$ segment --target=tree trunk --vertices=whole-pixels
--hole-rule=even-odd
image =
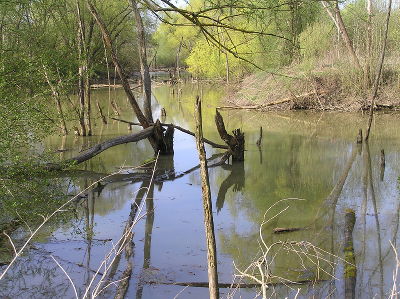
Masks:
[[[101,117],[103,124],[107,124],[107,120],[100,105],[98,101],[96,101],[96,105],[99,113]]]
[[[82,62],[85,60],[84,42],[85,42],[84,34],[85,32],[83,20],[81,14],[79,0],[76,0],[77,22],[78,26],[77,37],[78,44],[77,42],[79,62],[78,75],[78,87],[79,109],[79,121],[81,129],[80,134],[82,137],[87,135],[86,129],[85,118],[85,87],[85,77],[86,71],[85,63]]]
[[[179,81],[180,77],[180,68],[179,64],[180,54],[183,43],[183,37],[182,37],[177,51],[176,58],[176,77]]]
[[[328,1],[323,1],[321,2],[328,14],[331,18],[336,26],[341,35],[347,49],[349,53],[352,58],[354,65],[359,71],[363,71],[359,61],[354,49],[353,44],[349,36],[345,25],[342,18],[339,6],[338,1],[336,0],[334,6],[334,8],[331,8],[327,2]]]
[[[228,54],[225,50],[224,54],[225,54],[226,70],[226,83],[229,84],[230,78],[230,72],[229,63]]]
[[[148,128],[152,122],[147,119],[140,108],[132,91],[128,80],[124,72],[117,56],[108,30],[104,22],[93,4],[91,0],[86,0],[89,9],[101,31],[105,45],[109,51],[116,70],[121,80],[122,85],[129,101],[136,115],[138,120],[143,128]],[[148,139],[155,153],[166,154],[173,154],[173,136],[174,128],[171,126],[166,130],[165,135],[161,126],[157,126],[157,122],[152,135]]]
[[[85,98],[87,106],[86,109],[86,119],[87,131],[87,135],[90,136],[92,135],[91,113],[91,96],[90,81],[88,69],[86,67],[85,80]]]
[[[196,128],[196,143],[200,161],[200,172],[201,176],[202,192],[205,229],[206,233],[207,249],[208,273],[210,299],[219,299],[217,264],[217,257],[212,210],[211,193],[209,183],[209,179],[207,167],[206,155],[202,139],[203,137],[202,126],[201,103],[199,97],[196,100],[195,112]]]
[[[60,98],[60,94],[58,90],[51,82],[46,69],[44,65],[43,66],[44,74],[47,82],[52,91],[53,97],[55,101],[58,113],[60,118],[60,123],[61,129],[63,136],[68,135],[68,132],[62,107]]]
[[[139,121],[143,128],[149,127],[149,122],[142,112],[133,94],[126,76],[120,64],[113,45],[110,35],[106,26],[96,9],[91,0],[87,0],[88,7],[91,13],[95,19],[101,31],[103,38],[104,42],[106,46],[110,52],[116,70],[122,82],[122,85],[130,103]]]
[[[392,0],[389,0],[388,5],[388,10],[386,20],[384,36],[383,42],[383,46],[379,62],[375,79],[373,92],[371,97],[369,114],[369,118],[365,140],[367,141],[369,138],[370,131],[373,117],[373,113],[375,102],[377,95],[381,76],[384,62],[387,43],[388,31],[390,18],[391,14]]]
[[[136,25],[136,29],[138,42],[140,63],[141,69],[141,75],[144,88],[143,87],[144,93],[144,97],[143,106],[144,114],[149,122],[153,122],[151,104],[151,81],[148,64],[147,63],[147,53],[145,36],[145,32],[141,15],[137,5],[137,0],[131,0],[131,5],[134,13]]]
[[[367,53],[365,69],[365,84],[367,88],[369,88],[371,84],[371,74],[372,54],[372,4],[372,0],[367,0],[367,12],[368,16],[367,25]]]

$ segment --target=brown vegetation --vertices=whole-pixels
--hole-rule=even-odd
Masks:
[[[316,72],[310,73],[298,73],[292,77],[283,77],[270,74],[255,74],[246,78],[233,90],[228,95],[225,100],[229,106],[224,106],[219,108],[226,109],[255,109],[264,111],[275,110],[295,110],[342,111],[359,111],[368,110],[370,106],[370,90],[362,88],[360,83],[354,81],[361,80],[354,71],[352,82],[337,69],[325,67]],[[384,83],[380,86],[378,95],[375,105],[375,110],[386,109],[396,110],[400,109],[399,86],[397,81],[398,77],[397,73],[388,69],[381,75]],[[295,70],[291,73],[295,74]]]

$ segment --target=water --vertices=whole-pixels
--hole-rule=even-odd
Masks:
[[[299,297],[308,298],[342,297],[344,293],[343,230],[345,210],[350,208],[355,210],[357,220],[353,233],[357,269],[356,294],[357,298],[387,298],[393,285],[393,273],[396,263],[391,243],[398,250],[397,238],[399,234],[399,153],[400,135],[398,131],[399,121],[397,114],[378,114],[374,121],[369,149],[357,147],[354,141],[359,128],[365,127],[368,118],[360,114],[297,112],[277,112],[265,113],[231,110],[222,112],[228,132],[239,127],[245,132],[246,144],[245,162],[209,169],[217,244],[219,281],[227,284],[234,281],[235,267],[242,271],[260,256],[260,226],[264,219],[270,219],[261,230],[267,245],[275,244],[269,257],[271,274],[295,281],[315,278],[323,281],[314,286],[292,286],[278,285],[268,291],[275,298],[294,297],[300,287]],[[199,170],[195,170],[174,179],[171,173],[177,176],[197,165],[198,159],[194,137],[175,131],[175,153],[173,157],[160,157],[157,162],[158,174],[163,173],[170,179],[155,182],[143,204],[142,218],[134,227],[133,273],[130,280],[127,298],[173,298],[179,293],[178,298],[208,298],[207,288],[175,286],[167,283],[180,282],[207,282],[207,265]],[[88,191],[88,196],[75,203],[76,215],[65,223],[46,227],[35,241],[34,246],[19,260],[0,284],[1,298],[74,298],[74,292],[68,279],[50,256],[54,256],[73,280],[80,298],[107,253],[120,238],[130,211],[132,203],[149,183],[148,179],[143,182],[124,180],[122,176],[116,176],[100,190]],[[216,131],[214,121],[215,109],[223,95],[223,87],[216,85],[201,86],[189,84],[176,87],[173,95],[170,86],[165,85],[154,88],[153,112],[159,118],[162,106],[167,112],[166,122],[173,123],[194,131],[193,109],[195,95],[202,94],[204,136],[216,142],[222,143]],[[118,171],[120,166],[138,166],[154,155],[147,140],[111,148],[79,167],[83,171],[65,174],[66,188],[62,192],[75,193],[85,188],[102,176]],[[62,160],[75,155],[81,150],[112,137],[129,133],[127,125],[113,120],[103,126],[96,112],[94,136],[88,138],[50,136],[45,144],[46,148],[68,150],[57,154]],[[94,100],[98,100],[106,114],[114,116],[109,103],[111,98],[117,103],[121,119],[135,120],[122,89],[100,89],[93,92]],[[259,289],[243,289],[235,291],[235,298],[254,298]],[[300,231],[284,234],[273,234],[273,228],[288,228],[299,227]],[[283,247],[280,241],[309,242],[320,249],[293,244]],[[123,256],[114,279],[119,279],[127,264]],[[386,152],[386,166],[383,173],[380,167],[380,149]],[[111,286],[100,297],[113,298],[116,287]],[[261,125],[264,135],[261,148],[255,146]],[[223,151],[206,146],[207,157]],[[221,289],[221,297],[227,297],[233,290]],[[338,188],[338,182],[345,178],[342,188]],[[299,200],[278,201],[288,198],[305,199]],[[372,176],[368,176],[370,163]],[[273,208],[264,216],[265,212],[275,204]],[[370,186],[372,180],[374,195]],[[245,278],[244,282],[254,282]]]

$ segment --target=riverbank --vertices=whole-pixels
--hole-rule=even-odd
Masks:
[[[347,69],[343,66],[324,66],[308,71],[301,70],[301,66],[297,65],[284,69],[278,74],[259,72],[246,77],[232,88],[231,85],[225,100],[226,105],[221,108],[261,110],[261,111],[278,110],[306,110],[329,111],[342,111],[355,112],[369,109],[369,101],[372,91],[372,87],[366,88],[363,75]],[[398,72],[388,69],[384,72],[376,103],[376,110],[388,109],[393,110],[400,110],[400,99],[399,95],[400,87],[400,77]]]

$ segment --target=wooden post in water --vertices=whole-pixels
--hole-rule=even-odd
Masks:
[[[362,129],[359,129],[359,132],[357,138],[357,144],[362,144],[363,140],[363,138]]]
[[[385,154],[384,149],[381,149],[380,164],[380,180],[383,181],[385,169]]]
[[[196,98],[195,109],[196,133],[196,143],[200,161],[200,168],[202,191],[203,204],[204,216],[204,220],[206,235],[207,249],[208,271],[209,287],[210,299],[215,299],[219,298],[218,279],[217,266],[216,245],[214,231],[211,196],[207,166],[206,153],[204,148],[202,126],[201,102],[199,97]]]
[[[259,138],[256,143],[259,148],[261,145],[263,134],[263,130],[261,125],[260,127],[260,133]]]
[[[357,270],[355,260],[353,242],[353,236],[352,236],[355,223],[356,219],[354,210],[348,209],[346,211],[345,218],[344,241],[344,256],[345,262],[344,269],[345,291],[345,299],[351,299],[355,298],[355,294],[356,278]]]

